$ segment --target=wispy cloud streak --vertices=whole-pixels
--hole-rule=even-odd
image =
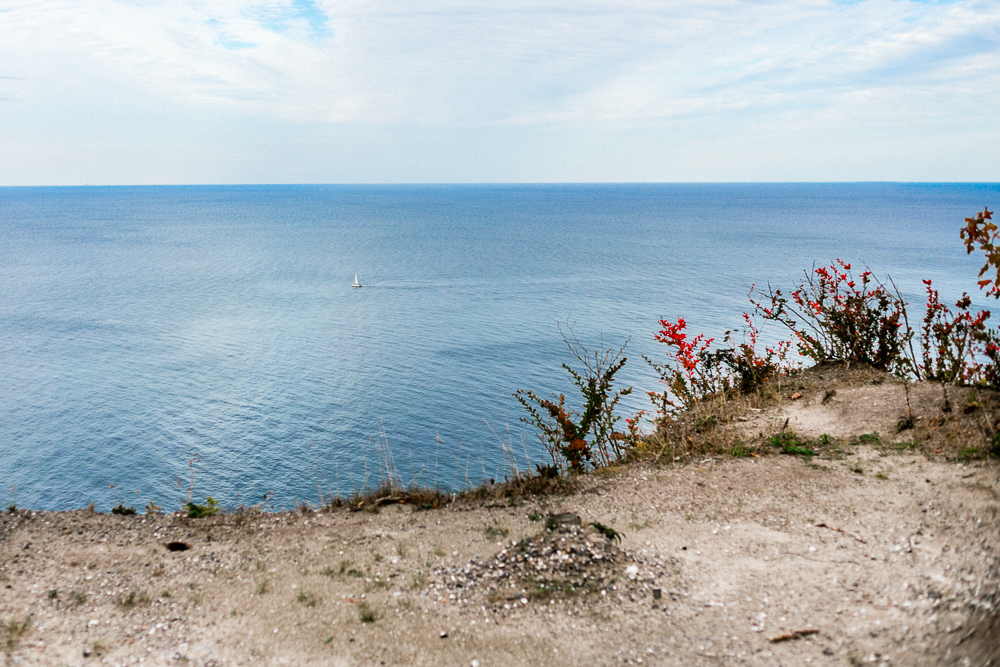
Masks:
[[[114,100],[124,114],[145,115],[149,108],[204,118],[247,118],[255,123],[296,124],[327,128],[350,127],[359,143],[378,140],[379,127],[394,127],[401,135],[452,131],[474,137],[478,131],[505,132],[520,128],[567,135],[584,131],[667,137],[713,141],[722,133],[759,134],[780,125],[788,135],[911,129],[915,140],[989,125],[1000,93],[1000,4],[985,0],[931,3],[908,0],[866,0],[846,4],[822,0],[709,0],[698,2],[631,0],[534,1],[382,0],[180,0],[173,2],[110,0],[16,0],[5,7],[0,24],[0,59],[8,76],[17,77],[17,105],[75,106],[96,116]],[[11,97],[13,82],[4,80],[0,92]]]
[[[188,104],[250,106],[254,112],[309,120],[449,123],[534,122],[642,119],[779,104],[812,104],[862,90],[910,89],[939,78],[968,88],[1000,66],[1000,5],[970,1],[946,5],[876,0],[848,5],[814,2],[605,3],[489,4],[382,2],[256,2],[242,1],[136,4],[103,0],[83,4],[56,0],[13,7],[0,30],[0,48],[55,67],[60,60],[89,61],[104,77]]]

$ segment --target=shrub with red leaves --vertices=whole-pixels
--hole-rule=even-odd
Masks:
[[[981,290],[989,285],[987,295],[996,298],[1000,298],[1000,247],[997,243],[1000,238],[996,224],[992,222],[992,212],[985,206],[984,210],[971,217],[965,219],[966,225],[960,232],[960,236],[965,243],[967,250],[967,254],[971,254],[978,244],[980,250],[986,254],[986,262],[980,271],[978,284]],[[996,277],[983,279],[983,275],[989,271],[991,267],[996,273]]]
[[[759,293],[759,301],[750,300],[765,319],[777,321],[787,327],[796,339],[799,353],[815,362],[842,361],[864,363],[876,369],[904,375],[913,371],[916,365],[908,348],[914,332],[907,326],[905,304],[897,290],[890,291],[868,269],[855,279],[850,264],[838,259],[831,266],[815,269],[792,291],[790,299],[777,289]]]
[[[791,343],[783,341],[772,347],[765,347],[763,355],[757,353],[759,331],[751,315],[743,313],[747,327],[742,330],[744,337],[742,342],[736,344],[734,335],[737,331],[726,331],[723,341],[727,346],[712,350],[713,340],[701,334],[690,339],[686,333],[687,323],[682,317],[676,321],[660,320],[661,330],[655,335],[656,340],[668,346],[667,364],[659,364],[647,357],[643,358],[660,374],[660,381],[668,388],[659,392],[647,392],[656,409],[660,419],[668,418],[680,411],[692,407],[697,401],[733,390],[748,393],[767,380],[788,372],[790,365],[786,362]]]
[[[982,383],[985,366],[977,361],[985,352],[987,330],[984,323],[991,316],[988,311],[970,312],[971,299],[967,293],[956,303],[957,313],[953,314],[948,307],[940,302],[938,290],[933,289],[931,280],[924,280],[928,296],[924,325],[921,335],[922,361],[920,371],[923,378],[928,380],[967,385]]]

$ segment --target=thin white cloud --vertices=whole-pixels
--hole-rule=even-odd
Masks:
[[[85,3],[52,1],[10,8],[0,33],[9,55],[57,66],[60,60],[88,61],[106,77],[186,104],[248,107],[249,111],[305,120],[464,123],[573,119],[648,118],[777,103],[810,88],[861,84],[876,88],[909,76],[932,76],[947,63],[964,62],[970,81],[996,67],[1000,11],[994,3],[962,3],[946,6],[876,0],[850,5],[796,2],[634,3],[464,5],[444,2],[438,4],[317,2],[310,17],[292,2],[237,2],[139,4],[101,0]],[[320,14],[325,31],[319,39],[313,24]],[[283,30],[273,29],[278,16]]]
[[[995,114],[987,101],[1000,95],[1000,4],[971,0],[946,4],[883,0],[843,4],[818,0],[654,2],[639,0],[564,2],[509,2],[310,0],[182,0],[165,2],[39,0],[7,4],[0,14],[0,60],[7,75],[21,77],[16,96],[8,82],[0,81],[0,96],[16,97],[15,104],[61,104],[95,110],[120,97],[124,115],[136,99],[175,113],[334,127],[459,128],[575,128],[599,126],[628,129],[669,128],[676,122],[758,129],[778,121],[813,131],[859,123],[912,124],[932,133],[948,122],[988,123]]]

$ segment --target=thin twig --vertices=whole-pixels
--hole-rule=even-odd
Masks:
[[[858,536],[843,530],[843,529],[832,526],[825,523],[814,524],[817,527],[824,527],[844,534],[849,536],[853,538],[861,543],[866,544],[865,540]]]
[[[923,379],[920,372],[913,346],[913,330],[910,326],[905,302],[903,299],[899,290],[891,276],[886,276],[892,286],[897,298],[902,305],[901,309],[908,334],[908,338],[907,343],[910,350],[910,357],[911,369],[917,381]],[[912,413],[910,413],[910,419],[912,423]],[[907,397],[908,407],[909,412],[909,401]]]
[[[199,461],[200,461],[200,454],[196,453],[193,458],[189,460],[190,476],[190,487],[188,497],[188,502],[191,503],[193,495],[193,463]]]
[[[806,636],[819,633],[819,630],[815,628],[805,628],[805,629],[793,631],[786,633],[773,636],[769,638],[770,642],[775,643],[790,640],[800,639]]]

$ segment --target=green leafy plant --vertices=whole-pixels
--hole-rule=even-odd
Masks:
[[[220,503],[211,497],[207,497],[205,505],[200,505],[190,501],[184,504],[183,507],[187,512],[189,518],[203,518],[213,516],[217,514],[221,511]]]
[[[794,433],[784,431],[774,436],[770,439],[772,446],[780,448],[784,454],[807,456],[808,457],[815,456],[815,452],[807,447]]]
[[[111,502],[112,506],[111,513],[116,515],[129,516],[133,516],[137,514],[135,505],[127,506],[124,501],[124,493],[121,500],[118,501],[114,483],[110,483],[109,487],[111,491]],[[138,489],[135,493],[137,498],[141,492]]]
[[[589,524],[610,541],[614,541],[621,542],[623,535],[612,528],[598,522],[593,522]]]
[[[216,515],[221,511],[220,503],[211,497],[207,497],[205,505],[200,505],[193,502],[194,478],[193,464],[200,461],[200,454],[196,454],[189,460],[190,476],[190,488],[187,497],[187,502],[182,506],[187,512],[189,518],[203,518]],[[177,479],[178,485],[182,484],[180,478]]]
[[[538,429],[540,439],[550,454],[554,466],[579,473],[586,471],[588,467],[612,465],[622,459],[637,442],[640,414],[625,420],[625,430],[618,430],[616,426],[621,418],[615,411],[621,398],[630,394],[631,388],[614,390],[614,376],[626,363],[627,358],[623,354],[628,341],[617,350],[610,348],[588,350],[569,329],[568,334],[563,332],[564,341],[575,358],[584,365],[581,373],[566,364],[561,364],[569,374],[582,399],[582,408],[578,413],[567,406],[565,395],[559,395],[556,400],[544,399],[529,390],[518,390],[513,395],[529,414],[520,420]]]

